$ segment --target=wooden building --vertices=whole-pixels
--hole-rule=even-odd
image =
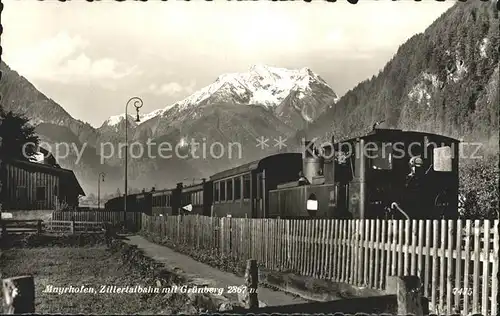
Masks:
[[[65,203],[70,207],[78,207],[79,196],[84,196],[85,194],[76,177],[73,171],[66,169],[41,163],[17,160],[4,160],[0,169],[0,175],[3,186],[1,194],[2,204],[3,210],[55,210],[57,203]]]

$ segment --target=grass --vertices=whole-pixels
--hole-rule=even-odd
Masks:
[[[99,290],[101,285],[130,286],[139,285],[144,287],[157,285],[157,280],[152,273],[145,273],[133,265],[126,263],[123,252],[111,251],[105,245],[93,245],[82,247],[62,247],[58,246],[46,247],[8,249],[1,252],[0,269],[3,278],[29,274],[35,277],[35,313],[116,314],[157,314],[196,313],[196,308],[190,304],[186,295],[170,294],[154,294],[110,293],[100,294],[68,293],[64,294],[44,293],[44,289],[49,285],[60,287],[79,287],[83,285]]]

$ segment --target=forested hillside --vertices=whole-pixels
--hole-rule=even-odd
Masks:
[[[460,162],[462,191],[467,198],[468,212],[491,216],[498,207],[498,140],[499,124],[498,120],[499,104],[499,23],[496,1],[468,1],[465,3],[459,2],[435,21],[425,32],[414,36],[404,43],[377,76],[362,82],[342,97],[332,109],[317,120],[307,131],[302,131],[309,137],[330,137],[333,132],[337,139],[354,136],[368,131],[376,121],[385,120],[390,127],[439,133],[458,138],[468,142],[481,142],[483,159],[472,159],[462,158]]]
[[[425,32],[414,36],[401,46],[395,55],[377,76],[362,82],[342,97],[334,107],[311,126],[308,132],[312,134],[328,133],[333,125],[339,136],[350,136],[365,130],[378,120],[385,120],[392,127],[423,130],[458,137],[469,136],[474,138],[494,135],[498,129],[498,60],[499,30],[498,13],[493,2],[469,1],[465,3],[458,3],[434,22]]]

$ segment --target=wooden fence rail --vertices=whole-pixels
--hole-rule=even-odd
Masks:
[[[94,222],[108,222],[117,225],[123,223],[123,219],[124,213],[120,211],[96,210],[87,210],[83,211],[59,211],[52,213],[52,220],[59,221],[67,221]],[[126,221],[128,229],[134,231],[140,229],[141,225],[142,214],[135,212],[127,212],[126,216],[128,221]]]
[[[38,219],[33,220],[5,219],[0,219],[0,236],[3,236],[8,233],[40,233],[42,229],[42,220],[36,220]]]
[[[71,221],[59,221],[52,220],[44,222],[44,227],[47,232],[56,233],[71,233],[84,232],[88,233],[97,232],[102,232],[103,224],[99,222],[93,222]]]
[[[205,250],[240,261],[255,258],[264,268],[280,271],[292,271],[298,274],[384,290],[388,275],[416,275],[422,280],[423,294],[429,298],[431,311],[444,314],[461,313],[477,313],[493,315],[497,313],[499,235],[498,230],[498,220],[441,220],[294,220],[272,219],[220,218],[198,216],[183,216],[151,217],[143,214],[142,229],[196,249]]]

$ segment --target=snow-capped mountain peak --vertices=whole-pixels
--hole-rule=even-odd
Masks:
[[[281,118],[286,107],[283,102],[288,102],[296,111],[301,112],[302,119],[310,122],[316,118],[326,107],[330,107],[339,99],[335,93],[322,78],[307,67],[296,69],[289,69],[269,66],[261,64],[256,64],[251,66],[247,72],[235,73],[228,73],[218,76],[214,82],[204,87],[182,100],[175,103],[142,116],[140,124],[157,117],[161,118],[174,117],[186,111],[195,109],[205,104],[214,104],[219,102],[240,105],[262,106],[274,112]],[[124,115],[112,117],[106,121],[108,125],[117,124]],[[307,105],[308,108],[315,107],[312,112],[301,108]],[[305,112],[310,114],[304,117]]]
[[[170,108],[175,108],[179,111],[193,107],[208,99],[217,95],[216,101],[227,98],[227,101],[237,101],[236,103],[251,105],[261,105],[273,108],[278,106],[292,91],[299,92],[306,92],[311,90],[311,85],[315,84],[323,86],[329,89],[334,98],[338,98],[333,91],[324,80],[307,67],[294,70],[283,68],[273,67],[260,64],[257,64],[250,67],[249,72],[239,73],[229,73],[218,76],[215,82],[201,89],[184,99],[164,109],[164,115]]]

